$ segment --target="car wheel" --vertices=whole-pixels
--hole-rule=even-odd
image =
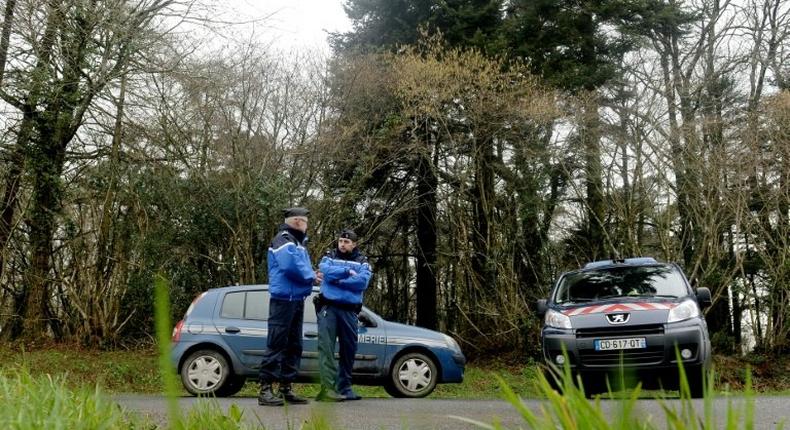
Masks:
[[[541,369],[543,375],[547,382],[549,387],[553,390],[559,393],[564,393],[563,378],[564,376],[553,368],[546,366]]]
[[[246,377],[235,375],[233,375],[228,378],[227,382],[215,391],[215,397],[229,397],[234,395],[239,392],[243,388],[246,383]]]
[[[212,350],[199,350],[189,355],[182,365],[180,373],[183,385],[188,392],[193,395],[220,395],[222,388],[229,383],[229,365],[223,355],[216,351]]]
[[[587,398],[593,398],[599,394],[605,393],[608,391],[605,377],[597,374],[582,374],[581,379],[583,386],[584,393]]]
[[[690,393],[691,398],[704,398],[704,383],[703,378],[705,374],[703,368],[699,367],[691,367],[687,369],[687,380],[689,385]]]
[[[385,387],[386,391],[394,397],[420,398],[429,395],[435,388],[438,378],[438,373],[436,365],[431,358],[421,353],[415,352],[410,352],[401,356],[396,360],[391,369],[390,381]]]

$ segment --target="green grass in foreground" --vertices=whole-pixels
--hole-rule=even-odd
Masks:
[[[222,430],[260,428],[244,424],[242,411],[234,405],[230,407],[226,415],[217,403],[208,402],[182,416],[175,425],[163,427],[135,415],[125,413],[119,405],[113,402],[99,388],[92,390],[83,389],[71,390],[64,387],[64,381],[60,378],[54,378],[47,376],[33,376],[25,368],[12,371],[0,371],[0,428],[13,430],[54,429],[116,430],[137,429],[155,430],[160,428],[183,429],[215,429]]]
[[[714,379],[714,374],[709,375],[706,382],[707,387],[700,411],[690,397],[690,391],[684,370],[680,369],[681,399],[679,408],[669,404],[663,399],[658,399],[666,416],[665,426],[658,426],[654,423],[645,421],[635,406],[641,391],[639,387],[624,395],[618,395],[610,392],[609,395],[619,399],[616,412],[604,413],[599,397],[594,402],[587,399],[583,388],[575,384],[567,366],[562,373],[558,382],[561,392],[554,391],[543,373],[538,374],[538,385],[548,400],[537,414],[524,405],[521,398],[500,378],[505,399],[518,411],[529,428],[537,429],[620,430],[633,429],[654,430],[660,428],[666,428],[670,430],[710,430],[717,429],[740,430],[754,430],[754,404],[750,373],[747,368],[745,386],[745,401],[740,405],[735,405],[730,400],[725,416],[718,416],[714,413],[713,404],[714,392],[709,388]],[[460,417],[453,417],[458,420],[475,424],[483,429],[504,429],[496,422],[492,424],[479,422]],[[781,429],[784,423],[779,423],[776,429]]]

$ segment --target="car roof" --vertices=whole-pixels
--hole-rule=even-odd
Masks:
[[[220,293],[238,291],[263,290],[269,290],[269,284],[246,284],[244,285],[233,285],[221,287],[209,288],[208,292]],[[312,288],[312,292],[318,292],[320,289],[317,285]]]
[[[599,268],[618,266],[636,266],[655,265],[660,264],[654,257],[635,257],[634,258],[602,260],[589,262],[581,269],[584,270],[595,269]]]

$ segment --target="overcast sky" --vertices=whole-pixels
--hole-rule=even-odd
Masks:
[[[342,6],[344,0],[230,0],[225,3],[238,17],[249,20],[267,18],[254,25],[254,33],[264,39],[269,40],[273,39],[276,46],[283,49],[298,48],[311,48],[328,49],[327,38],[327,32],[346,31],[350,30],[351,24],[346,16]]]

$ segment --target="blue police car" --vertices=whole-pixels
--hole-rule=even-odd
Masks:
[[[256,378],[266,344],[269,295],[267,285],[246,285],[211,289],[198,296],[189,307],[184,317],[174,328],[172,339],[172,360],[187,391],[194,395],[231,396],[240,390],[248,378]],[[433,391],[437,383],[460,383],[464,379],[465,357],[456,341],[450,336],[435,331],[387,321],[364,306],[359,316],[358,349],[353,370],[353,383],[363,385],[381,385],[392,397],[425,397]],[[303,350],[299,378],[303,382],[318,381],[317,327],[316,316],[311,295],[305,302],[303,336]],[[313,296],[319,292],[314,287]]]

